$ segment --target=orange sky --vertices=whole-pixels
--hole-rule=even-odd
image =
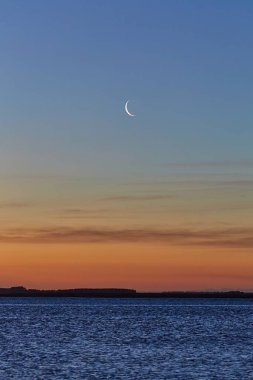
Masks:
[[[113,243],[109,244],[48,244],[44,245],[32,244],[1,244],[1,265],[0,270],[1,286],[24,285],[28,287],[43,288],[101,287],[127,287],[143,290],[226,289],[236,288],[247,289],[252,289],[252,277],[253,263],[252,250],[224,249],[219,249],[193,248],[184,248],[159,244],[154,246],[140,243],[132,244],[124,244]]]
[[[130,178],[127,182],[119,178],[113,182],[108,180],[57,177],[1,178],[0,223],[0,286],[23,285],[30,288],[114,287],[124,287],[142,290],[158,290],[253,289],[253,261],[252,220],[252,194],[250,184],[243,182],[233,182],[228,178],[227,182],[206,174],[197,177],[175,176],[171,175],[163,182],[161,178],[143,179]]]

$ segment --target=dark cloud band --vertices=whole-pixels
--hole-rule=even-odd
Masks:
[[[60,228],[23,229],[6,231],[0,234],[0,242],[13,243],[36,243],[40,244],[47,243],[103,243],[109,242],[140,243],[146,243],[153,242],[172,245],[217,247],[236,248],[253,248],[253,229],[241,228],[232,228],[211,230],[171,229],[171,230],[139,228],[114,229],[92,228]]]

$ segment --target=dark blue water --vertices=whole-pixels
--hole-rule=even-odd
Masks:
[[[230,379],[253,379],[253,302],[245,300],[174,300],[72,299],[20,299],[1,298],[0,303],[0,379],[6,380],[10,379],[25,380],[73,379],[153,380]]]

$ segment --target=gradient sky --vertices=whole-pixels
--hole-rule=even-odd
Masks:
[[[197,0],[128,0],[42,0],[0,0],[0,247],[0,287],[18,285],[43,288],[90,287],[128,287],[143,290],[222,289],[253,289],[253,115],[252,110],[253,88],[253,1]],[[124,113],[124,103],[129,99],[129,110],[137,115],[134,119]]]

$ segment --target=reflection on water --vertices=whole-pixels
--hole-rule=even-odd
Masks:
[[[0,303],[0,379],[29,380],[42,379],[71,380],[78,379],[149,380],[159,380],[180,379],[184,380],[227,379],[253,379],[253,302],[249,300],[172,300],[74,299],[19,299],[1,298]]]

